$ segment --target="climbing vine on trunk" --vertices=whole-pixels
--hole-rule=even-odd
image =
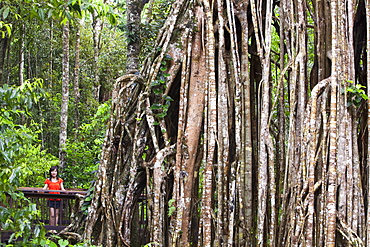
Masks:
[[[359,49],[358,44],[369,47],[369,36],[358,36],[356,32],[365,32],[362,23],[369,25],[369,2],[364,0],[296,1],[290,0],[184,1],[175,1],[151,53],[144,62],[140,73],[125,75],[117,79],[113,93],[112,114],[107,131],[93,197],[86,221],[79,221],[75,231],[94,243],[106,246],[138,246],[149,243],[165,246],[298,246],[369,245],[368,212],[369,185],[367,122],[368,117],[365,91],[359,91],[368,86],[369,56],[365,48]]]

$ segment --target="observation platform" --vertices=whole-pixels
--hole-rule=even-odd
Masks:
[[[32,187],[19,187],[19,191],[23,193],[25,197],[29,198],[31,202],[36,204],[36,208],[40,211],[40,219],[38,219],[39,222],[44,223],[44,227],[47,231],[47,235],[51,235],[50,231],[61,232],[71,221],[70,219],[72,211],[78,195],[86,195],[88,191],[80,189],[66,189],[65,191],[59,190],[43,190],[42,188]],[[56,226],[49,225],[49,208],[47,205],[47,199],[61,199],[61,206],[59,209],[59,218],[58,222]],[[4,231],[0,228],[0,243],[6,243],[9,239],[12,233],[8,231]],[[8,196],[6,205],[12,208],[17,207],[24,207],[27,205],[23,205],[19,202],[13,200]],[[52,194],[49,192],[58,192],[61,194]]]

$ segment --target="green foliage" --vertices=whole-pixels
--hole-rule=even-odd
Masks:
[[[72,22],[76,19],[83,18],[85,17],[87,13],[91,13],[96,12],[101,17],[106,17],[109,22],[113,25],[117,24],[118,14],[114,12],[113,6],[107,4],[102,0],[97,0],[93,1],[89,0],[73,0],[69,1],[59,0],[42,1],[34,0],[2,0],[2,7],[0,10],[0,15],[2,19],[25,20],[37,20],[43,22],[49,19],[59,19],[61,24],[65,24],[67,21]]]
[[[99,59],[99,74],[102,82],[104,82],[103,86],[103,90],[107,90],[111,91],[113,87],[113,79],[122,76],[124,73],[125,64],[126,60],[126,46],[127,44],[122,31],[105,25],[102,33],[101,34],[101,40],[102,44]],[[87,43],[89,37],[84,37]],[[88,51],[93,55],[93,50]],[[92,39],[90,37],[90,42]]]
[[[76,139],[68,141],[66,149],[67,157],[67,166],[64,171],[63,177],[65,178],[65,183],[67,187],[88,188],[90,187],[90,182],[94,181],[96,171],[98,167],[102,145],[104,140],[104,136],[107,122],[110,116],[110,105],[107,103],[103,103],[98,109],[95,115],[91,118],[89,123],[83,124],[77,132]]]
[[[66,150],[67,154],[67,159],[68,165],[64,168],[63,173],[63,178],[65,182],[65,186],[68,188],[82,188],[86,189],[90,186],[90,182],[94,180],[94,173],[98,167],[98,155],[101,149],[99,145],[95,145],[90,143],[86,143],[83,141],[78,142],[68,142]]]
[[[88,215],[88,210],[91,204],[91,199],[92,201],[93,197],[94,186],[92,185],[88,190],[88,191],[84,200],[83,204],[81,208],[81,211],[86,215]]]
[[[175,199],[170,199],[168,202],[168,216],[170,216],[176,211],[176,207],[174,205]]]
[[[1,38],[3,38],[3,40],[6,36],[10,37],[11,35],[11,25],[3,22],[4,21],[0,21],[0,30]]]
[[[162,119],[166,116],[171,103],[174,100],[169,96],[164,94],[166,87],[166,77],[170,76],[170,74],[166,73],[167,69],[167,63],[173,59],[169,56],[166,56],[162,62],[161,63],[160,71],[159,72],[157,76],[156,80],[151,83],[152,92],[157,96],[161,96],[161,101],[160,103],[154,103],[150,108],[155,114],[158,118]],[[162,101],[163,101],[165,102],[163,104]],[[159,123],[154,123],[157,124]]]
[[[80,123],[88,123],[92,112],[99,106],[100,102],[106,101],[109,97],[114,80],[124,73],[125,40],[121,31],[109,25],[115,25],[120,17],[121,10],[117,8],[115,3],[101,0],[72,0],[68,1],[56,0],[39,1],[35,0],[2,0],[0,10],[0,31],[0,35],[8,35],[8,30],[12,31],[3,76],[12,86],[19,83],[19,60],[22,50],[27,56],[27,63],[24,69],[24,76],[45,78],[45,89],[48,94],[37,103],[37,107],[32,107],[33,121],[39,124],[39,137],[42,141],[42,148],[56,156],[58,155],[58,144],[60,118],[62,66],[61,62],[62,54],[62,35],[60,23],[67,20],[70,22],[70,68],[73,69],[75,51],[76,25],[80,24],[77,20],[83,19],[80,29],[81,44],[80,49],[80,101],[75,105],[71,97],[69,108],[68,137],[73,136],[74,113],[78,110]],[[99,46],[98,71],[101,84],[100,90],[102,98],[96,100],[93,90],[99,85],[94,85],[94,56],[92,32],[92,20],[91,13],[96,11],[96,17],[103,21],[103,29],[99,34],[100,42]],[[70,97],[74,96],[71,90]]]
[[[33,83],[27,83],[21,87],[9,87],[7,84],[0,88],[0,102],[1,106],[0,115],[0,194],[1,201],[0,208],[0,228],[4,231],[9,231],[13,232],[10,239],[10,243],[21,236],[21,240],[17,241],[17,245],[24,246],[29,238],[38,239],[43,238],[45,234],[41,227],[33,222],[39,216],[39,212],[36,208],[36,205],[31,203],[16,189],[21,185],[20,180],[22,169],[16,166],[15,161],[22,155],[22,147],[29,145],[35,140],[30,129],[27,126],[15,123],[22,117],[27,117],[28,107],[32,106],[32,102],[38,100],[36,92],[37,86]],[[16,203],[19,207],[10,206],[10,200]],[[32,231],[31,225],[35,226]]]
[[[36,246],[49,247],[97,247],[99,246],[89,244],[87,243],[82,243],[76,244],[74,245],[70,244],[68,240],[62,239],[58,236],[53,236],[52,239],[44,239],[36,243],[39,244]]]
[[[21,169],[21,173],[19,178],[21,186],[26,187],[43,187],[45,178],[48,176],[48,172],[50,167],[59,165],[59,159],[46,151],[41,149],[41,145],[28,145],[20,148],[20,157],[13,164]]]
[[[20,154],[20,148],[24,145],[30,143],[35,140],[31,130],[25,126],[17,123],[21,116],[27,116],[30,108],[32,107],[34,102],[37,102],[40,95],[38,88],[42,86],[42,81],[37,80],[33,82],[26,82],[22,86],[17,88],[8,86],[7,84],[0,88],[0,103],[1,107],[0,112],[0,162],[4,161],[9,163],[13,160],[14,156]]]
[[[353,105],[357,107],[359,107],[361,104],[362,100],[367,100],[369,99],[364,90],[366,87],[360,84],[356,84],[352,81],[347,81],[349,82],[349,86],[346,88],[347,96],[347,106],[349,106]]]
[[[166,19],[171,7],[174,0],[168,1],[154,1],[151,6],[150,4],[145,4],[143,11],[143,20],[141,24],[141,35],[140,33],[141,39],[141,60],[145,59],[147,55],[153,51],[153,46],[157,37],[158,33],[164,25]]]

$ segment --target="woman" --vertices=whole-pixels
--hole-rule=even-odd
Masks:
[[[44,183],[45,183],[44,190],[48,189],[51,190],[65,190],[63,185],[63,181],[60,177],[59,179],[58,167],[56,166],[52,166],[49,171],[49,178],[46,179]],[[61,199],[49,199],[48,202],[48,206],[50,209],[49,224],[52,225],[57,225],[58,221],[59,211],[59,209],[61,205]],[[60,192],[50,192],[50,194],[60,194]]]

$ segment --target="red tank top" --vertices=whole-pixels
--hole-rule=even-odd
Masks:
[[[60,177],[57,182],[53,182],[49,180],[51,179],[46,179],[44,183],[44,184],[48,184],[48,189],[51,190],[59,190],[61,189],[60,185],[63,181]],[[60,194],[60,192],[48,192],[51,194]],[[55,200],[60,201],[60,199],[48,199],[51,200]]]

